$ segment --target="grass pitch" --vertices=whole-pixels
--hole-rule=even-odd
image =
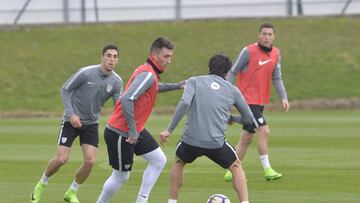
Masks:
[[[260,162],[256,151],[255,140],[243,161],[243,166],[247,175],[250,199],[251,203],[331,203],[340,202],[353,203],[360,202],[359,184],[360,176],[359,170],[360,166],[359,148],[360,116],[359,111],[336,111],[330,112],[320,111],[318,112],[292,112],[286,113],[271,112],[266,114],[267,120],[271,127],[270,156],[272,166],[284,175],[283,179],[271,182],[264,181]],[[49,159],[55,154],[57,135],[61,118],[36,118],[32,119],[0,119],[0,203],[12,203],[27,202],[34,185],[39,179]],[[204,203],[211,194],[220,193],[227,195],[233,202],[237,202],[235,193],[231,184],[223,181],[224,170],[206,158],[200,158],[194,163],[186,166],[185,179],[184,185],[180,192],[179,203]],[[64,194],[71,182],[75,171],[82,161],[82,155],[77,141],[73,147],[70,160],[60,171],[51,178],[48,186],[43,195],[42,202],[61,203]],[[100,125],[101,141],[97,162],[90,177],[80,189],[78,195],[81,202],[88,203],[95,202],[100,193],[104,182],[111,172],[110,168],[107,164],[107,154],[102,134],[105,122],[103,118]],[[150,198],[150,203],[166,203],[168,196],[168,181],[169,173],[174,157],[175,145],[182,131],[182,123],[175,132],[169,143],[162,147],[168,158],[168,163],[157,183]],[[141,183],[141,176],[146,164],[142,157],[137,157],[129,180],[114,197],[112,202],[129,203],[134,202]],[[152,115],[146,126],[158,140],[158,133],[164,129],[170,120],[170,116],[164,116]],[[229,128],[227,135],[228,141],[235,146],[240,136],[241,126],[236,125]]]

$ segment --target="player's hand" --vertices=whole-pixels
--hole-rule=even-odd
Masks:
[[[131,144],[136,144],[137,140],[137,137],[131,136],[130,136],[126,139],[126,143],[127,142]]]
[[[282,103],[283,109],[286,111],[284,112],[288,112],[290,108],[290,104],[287,99],[284,99],[283,101],[282,99]]]
[[[80,121],[80,117],[75,114],[74,114],[70,117],[70,121],[71,125],[75,128],[79,128],[83,126],[82,125]]]
[[[227,123],[228,123],[228,125],[232,126],[234,123],[233,117],[231,114],[230,117]]]
[[[184,80],[180,82],[179,83],[181,89],[185,89],[187,80]]]
[[[162,131],[164,132],[161,132],[159,136],[160,136],[160,143],[162,144],[166,143],[168,138],[169,138],[170,134],[170,132],[166,130]]]

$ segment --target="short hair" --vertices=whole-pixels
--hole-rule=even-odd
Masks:
[[[232,65],[232,62],[229,57],[221,53],[220,54],[216,54],[214,55],[210,58],[208,64],[210,74],[211,73],[219,75],[224,76],[224,74],[228,72],[230,69]]]
[[[150,48],[150,52],[156,52],[158,53],[161,49],[166,48],[170,50],[172,50],[176,47],[174,45],[168,38],[164,37],[158,37],[152,44]]]
[[[105,54],[107,50],[112,49],[117,51],[117,53],[119,53],[118,48],[115,44],[109,44],[105,46],[102,50],[102,55],[104,55]]]
[[[268,23],[264,23],[260,26],[259,30],[259,34],[261,32],[263,28],[271,28],[274,32],[275,34],[275,29],[273,25],[274,24]]]

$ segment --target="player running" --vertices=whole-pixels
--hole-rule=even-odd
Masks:
[[[71,77],[68,80],[61,88],[62,99],[64,106],[64,115],[59,134],[57,152],[56,156],[49,160],[48,164],[40,180],[36,185],[30,197],[31,203],[39,203],[41,195],[48,183],[50,177],[56,173],[69,159],[71,147],[75,139],[79,136],[81,146],[84,158],[83,163],[76,172],[74,179],[64,196],[64,200],[71,203],[78,203],[79,201],[76,194],[80,186],[86,179],[89,175],[95,162],[99,144],[98,129],[99,116],[101,108],[108,99],[112,97],[114,105],[118,99],[123,86],[121,78],[114,71],[115,66],[118,62],[118,50],[117,46],[111,44],[103,47],[101,58],[101,64],[82,68]]]

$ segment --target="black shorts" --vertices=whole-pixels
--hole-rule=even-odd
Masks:
[[[252,111],[254,117],[259,127],[267,125],[266,121],[263,115],[264,106],[258,105],[252,105],[250,104],[249,106],[251,111]],[[249,132],[250,133],[255,133],[255,124],[250,124],[252,125],[243,125],[243,129]]]
[[[126,141],[127,137],[120,136],[119,134],[107,128],[105,128],[104,134],[104,138],[107,145],[108,154],[109,160],[109,164],[114,169],[122,171],[131,171],[132,167],[134,154],[138,155],[142,155],[152,151],[158,148],[159,146],[155,139],[152,136],[146,129],[140,132],[138,139],[136,144],[131,144]]]
[[[222,167],[226,169],[230,167],[237,159],[237,157],[235,149],[229,144],[225,141],[223,146],[221,148],[213,149],[209,149],[198,147],[192,146],[183,142],[184,141],[180,141],[177,146],[176,149],[176,155],[185,163],[191,163],[197,158],[203,155],[204,155]]]
[[[94,124],[83,126],[79,128],[74,128],[69,121],[62,121],[60,131],[58,138],[58,145],[70,147],[72,146],[73,142],[76,138],[78,135],[80,138],[80,145],[84,144],[88,144],[98,148],[99,143],[98,132],[98,124]]]

